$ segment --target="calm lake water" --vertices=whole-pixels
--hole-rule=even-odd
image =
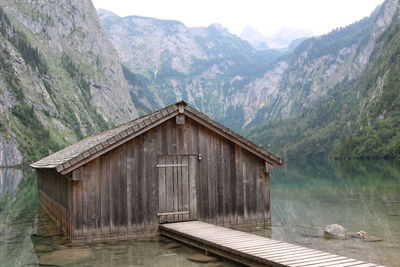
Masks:
[[[282,168],[275,169],[271,179],[272,217],[272,227],[268,229],[261,229],[252,233],[297,244],[388,266],[400,266],[400,162],[378,161],[347,161],[330,163],[309,163],[289,162]],[[134,241],[109,242],[71,247],[52,222],[40,209],[37,194],[35,174],[16,169],[2,168],[0,172],[0,266],[37,266],[39,262],[56,265],[93,266],[239,266],[234,263],[217,258],[211,263],[201,264],[189,259],[201,255],[201,251],[179,244],[165,238],[148,241]],[[339,223],[351,232],[367,231],[369,240],[351,238],[344,240],[326,240],[322,237],[325,224]]]

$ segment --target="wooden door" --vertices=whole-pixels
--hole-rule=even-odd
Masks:
[[[158,214],[160,223],[185,221],[197,219],[197,204],[196,185],[197,155],[169,155],[167,156],[159,156],[157,160],[157,171],[159,186],[159,207]]]

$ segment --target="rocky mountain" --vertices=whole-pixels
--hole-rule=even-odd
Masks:
[[[130,85],[124,77],[123,70],[116,51],[104,33],[98,19],[97,14],[90,0],[31,1],[25,0],[0,0],[0,161],[1,165],[13,165],[21,163],[24,155],[29,160],[36,159],[90,134],[135,117],[142,111],[143,105],[139,107],[133,103],[139,93],[139,87]]]
[[[258,51],[247,42],[232,34],[220,25],[214,24],[208,27],[190,28],[177,21],[170,21],[136,16],[120,17],[110,12],[100,9],[98,13],[104,29],[117,50],[132,80],[140,81],[141,85],[149,89],[147,91],[156,96],[152,103],[152,107],[163,106],[184,99],[197,108],[234,129],[240,129],[244,123],[241,103],[245,100],[241,98],[245,85],[264,73],[273,62],[284,53],[274,50]]]
[[[20,164],[25,159],[34,160],[88,135],[135,117],[143,113],[182,99],[231,128],[242,131],[256,142],[286,157],[321,157],[329,154],[338,157],[394,157],[399,154],[400,138],[397,133],[400,120],[398,92],[399,50],[399,0],[386,0],[371,16],[346,27],[338,29],[326,35],[292,42],[293,51],[263,50],[256,49],[218,24],[207,27],[190,28],[179,22],[135,16],[121,17],[103,10],[96,12],[90,0],[31,1],[25,0],[0,0],[0,166]]]
[[[240,38],[247,41],[255,48],[259,50],[272,49],[294,50],[302,41],[313,36],[313,33],[305,30],[293,29],[286,27],[281,28],[274,35],[266,36],[260,33],[257,29],[250,26],[246,26],[240,34]]]
[[[255,141],[280,152],[290,158],[309,157],[322,157],[329,155],[341,158],[353,157],[364,158],[400,157],[400,137],[398,133],[400,118],[399,114],[398,67],[400,60],[397,56],[399,52],[399,16],[400,6],[398,0],[387,0],[373,12],[371,16],[342,29],[338,29],[324,36],[309,39],[304,42],[287,58],[278,62],[275,68],[265,74],[263,78],[257,79],[247,87],[249,96],[257,94],[262,98],[257,98],[258,102],[251,99],[248,103],[254,103],[252,109],[259,110],[254,118],[247,118],[248,125],[262,124],[245,133]],[[275,87],[270,87],[271,75],[275,75]],[[281,70],[281,75],[276,75],[277,70]]]
[[[375,83],[365,81],[379,66],[383,54],[382,45],[390,46],[382,42],[382,38],[391,30],[390,36],[397,36],[396,28],[391,28],[398,22],[399,4],[397,0],[387,0],[369,16],[344,28],[339,28],[325,35],[294,42],[297,47],[293,52],[280,54],[275,50],[262,51],[255,49],[219,25],[212,25],[206,28],[189,28],[177,21],[167,21],[133,16],[122,18],[105,11],[98,11],[102,24],[134,80],[139,80],[158,96],[156,105],[162,105],[180,99],[184,99],[229,127],[239,130],[246,129],[244,133],[256,142],[286,157],[324,157],[328,155],[338,155],[344,157],[343,149],[350,146],[346,140],[350,140],[351,145],[356,147],[351,136],[360,134],[360,129],[370,128],[371,120],[386,118],[388,111],[373,117],[366,117],[377,105],[372,99],[380,99],[384,82],[392,76],[375,75],[376,79]],[[380,67],[382,73],[393,73],[388,64]],[[387,62],[392,63],[395,58],[393,54]],[[365,155],[365,151],[357,154],[357,158]],[[375,157],[383,157],[388,153],[384,152]],[[366,83],[374,89],[365,89]],[[390,133],[394,136],[392,126]]]

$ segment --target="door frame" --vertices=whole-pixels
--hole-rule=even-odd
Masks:
[[[197,208],[197,180],[198,158],[198,154],[184,154],[180,155],[158,155],[156,166],[157,171],[158,197],[158,213],[159,223],[174,222],[197,220],[198,213]]]

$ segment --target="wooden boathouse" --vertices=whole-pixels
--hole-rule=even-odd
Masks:
[[[279,158],[212,120],[182,101],[147,115],[85,139],[32,164],[37,173],[40,202],[42,206],[65,232],[71,241],[134,238],[158,234],[160,223],[198,220],[222,226],[261,225],[270,224],[270,191],[269,174],[274,166],[283,165]]]

